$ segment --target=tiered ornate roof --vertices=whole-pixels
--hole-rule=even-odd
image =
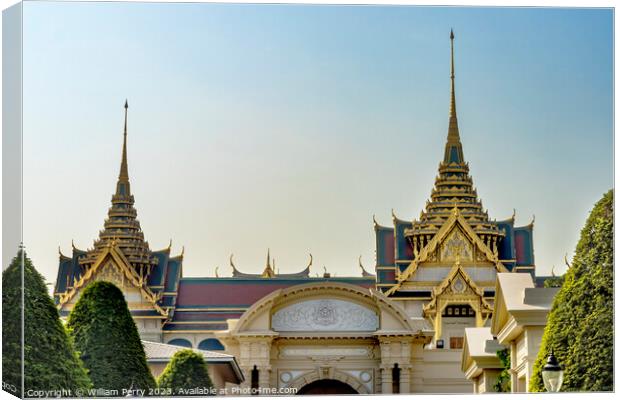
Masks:
[[[155,309],[162,311],[175,305],[178,282],[182,275],[182,264],[183,254],[171,258],[171,245],[165,249],[157,251],[151,250],[138,221],[129,179],[127,155],[127,127],[128,101],[124,106],[125,110],[121,164],[115,192],[112,197],[107,219],[104,223],[104,229],[99,232],[99,238],[94,241],[93,247],[87,250],[81,250],[72,245],[72,254],[70,258],[60,253],[58,274],[54,292],[56,303],[63,304],[76,294],[77,290],[86,284],[93,276],[94,267],[101,264],[102,258],[111,252],[118,256],[117,263],[123,264],[128,276],[135,280],[140,287],[154,303]],[[137,310],[132,314],[140,314]]]
[[[439,229],[450,216],[456,207],[478,235],[491,247],[495,248],[499,239],[506,234],[499,230],[496,224],[489,220],[488,213],[484,210],[473,185],[473,181],[469,173],[469,165],[465,161],[459,132],[455,96],[454,41],[454,34],[452,30],[450,34],[451,44],[451,86],[449,120],[449,125],[443,160],[439,165],[439,173],[435,181],[435,185],[431,193],[430,201],[427,201],[425,209],[418,220],[413,222],[412,228],[406,230],[405,234],[416,248],[422,248]]]
[[[104,248],[113,245],[117,246],[135,269],[148,277],[150,272],[158,263],[158,259],[152,253],[141,229],[134,206],[134,197],[131,193],[128,171],[127,154],[127,118],[128,104],[126,100],[125,105],[125,117],[121,167],[115,192],[111,199],[112,205],[108,211],[108,217],[104,223],[104,230],[99,232],[99,239],[94,242],[94,246],[85,253],[79,260],[80,265],[87,266],[95,262]]]
[[[443,158],[438,167],[438,173],[430,197],[418,219],[399,219],[392,210],[393,226],[382,226],[373,218],[376,237],[376,257],[377,287],[386,293],[412,297],[412,293],[403,294],[395,293],[399,285],[415,271],[414,264],[422,258],[432,257],[427,254],[436,243],[442,228],[448,229],[447,222],[459,219],[461,225],[467,225],[468,237],[475,235],[488,251],[487,258],[502,269],[534,273],[533,230],[533,221],[529,225],[518,227],[514,225],[515,215],[508,219],[500,221],[490,220],[487,212],[483,207],[469,173],[469,164],[465,161],[458,124],[455,90],[454,33],[450,31],[450,99],[448,132]],[[430,298],[430,291],[421,291],[414,295],[423,298]]]

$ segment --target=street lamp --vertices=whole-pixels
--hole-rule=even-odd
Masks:
[[[542,376],[545,388],[549,392],[559,392],[563,382],[563,367],[560,365],[553,352],[552,348],[547,360],[547,364],[542,368]]]

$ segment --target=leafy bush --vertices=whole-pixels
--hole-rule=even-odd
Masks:
[[[200,391],[210,389],[214,386],[209,376],[206,363],[201,355],[191,350],[187,349],[176,352],[157,381],[160,389],[171,389],[173,395],[200,395],[209,394]]]
[[[24,288],[24,384],[24,390],[63,391],[63,397],[76,395],[76,389],[87,389],[92,387],[85,368],[75,352],[69,337],[59,318],[59,314],[55,305],[49,294],[43,278],[35,269],[30,259],[20,250],[10,265],[2,274],[2,315],[3,381],[5,390],[9,390],[12,394],[21,397],[22,340],[22,255],[24,260],[23,276]]]
[[[121,290],[111,283],[102,281],[96,281],[85,288],[69,317],[68,327],[83,361],[86,366],[95,389],[116,390],[121,394],[123,389],[142,389],[147,390],[155,387],[155,382],[148,367],[144,350],[137,328],[132,318]]]
[[[613,191],[609,191],[594,207],[581,232],[571,267],[565,275],[564,282],[554,300],[530,382],[530,391],[544,391],[541,370],[551,349],[565,368],[563,391],[613,391],[613,261]]]
[[[496,382],[493,387],[496,392],[511,392],[511,377],[509,371],[511,363],[510,358],[510,349],[504,349],[502,350],[498,350],[497,353],[498,358],[499,358],[503,368],[498,377]]]

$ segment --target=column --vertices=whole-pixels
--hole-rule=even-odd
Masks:
[[[415,343],[412,351],[412,355],[410,373],[410,393],[419,393],[423,391],[423,367],[424,363],[423,348],[423,344],[419,343]]]
[[[401,366],[399,364],[400,370],[400,388],[401,393],[406,394],[411,393],[411,386],[410,382],[411,382],[410,376],[411,366],[406,364]]]
[[[244,388],[250,388],[251,380],[252,367],[242,365],[240,368],[242,372],[244,377],[244,381],[239,384],[239,387]]]
[[[516,371],[514,369],[517,365],[517,352],[516,341],[510,341],[510,361],[511,363],[509,372],[511,377],[511,392],[518,392],[518,380]]]
[[[392,393],[392,365],[382,365],[381,368],[381,377],[382,393],[384,394],[388,394]]]
[[[259,388],[268,388],[271,386],[270,383],[270,370],[271,370],[270,366],[260,366],[259,369]]]
[[[476,316],[475,320],[476,324],[476,327],[483,327],[482,311],[479,307],[476,311]]]
[[[435,341],[436,341],[441,338],[442,330],[442,321],[441,312],[439,308],[438,307],[437,312],[435,318]]]

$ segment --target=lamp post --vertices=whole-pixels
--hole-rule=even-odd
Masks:
[[[548,392],[559,392],[563,382],[563,367],[560,365],[553,352],[552,348],[548,357],[547,362],[542,369],[542,374],[543,382],[545,387]]]

